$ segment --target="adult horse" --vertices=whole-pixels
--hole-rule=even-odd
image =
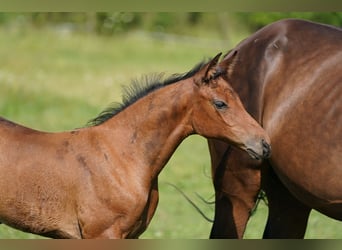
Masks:
[[[55,238],[130,238],[137,237],[144,231],[151,219],[156,208],[158,199],[157,179],[158,175],[182,140],[194,133],[210,138],[222,139],[246,151],[254,158],[268,157],[270,150],[267,136],[257,122],[248,115],[238,97],[221,75],[231,66],[232,59],[223,60],[218,64],[219,55],[206,64],[202,63],[184,75],[175,75],[163,81],[158,77],[148,84],[142,86],[138,84],[128,90],[123,104],[105,111],[98,117],[90,122],[90,126],[72,131],[57,133],[46,133],[27,128],[4,119],[0,119],[0,221],[20,230]]]
[[[255,203],[261,187],[267,194],[269,213],[264,238],[304,238],[308,217],[312,208],[332,218],[342,220],[342,58],[342,30],[331,26],[300,20],[288,19],[273,23],[261,29],[237,45],[225,58],[229,59],[237,52],[239,64],[228,71],[226,77],[240,97],[247,111],[259,122],[269,135],[272,143],[272,156],[269,161],[257,162],[250,159],[244,153],[216,140],[209,140],[209,147],[211,155],[213,180],[216,192],[215,216],[210,238],[242,238],[251,211]]]

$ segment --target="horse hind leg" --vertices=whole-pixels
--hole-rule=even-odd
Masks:
[[[285,239],[303,239],[305,234],[308,220],[311,209],[300,202],[287,190],[270,167],[269,169],[267,173],[262,175],[264,179],[263,182],[263,187],[265,190],[267,196],[269,212],[265,230],[262,238]]]

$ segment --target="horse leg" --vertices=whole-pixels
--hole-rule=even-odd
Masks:
[[[311,209],[297,200],[287,189],[281,182],[270,166],[269,166],[262,170],[262,185],[267,195],[269,212],[266,227],[262,238],[281,238],[286,239],[304,238],[308,220]]]
[[[152,219],[152,218],[155,213],[159,200],[158,180],[158,178],[157,177],[152,184],[152,189],[150,195],[148,208],[146,222],[146,229]]]
[[[158,180],[158,178],[157,178],[153,181],[152,185],[148,202],[146,206],[144,214],[143,213],[142,223],[133,234],[130,235],[129,238],[138,238],[146,229],[151,221],[153,216],[155,213],[159,200]]]
[[[113,220],[113,215],[111,210],[106,214],[101,213],[101,221],[97,220],[90,210],[90,214],[83,214],[79,220],[79,230],[82,238],[89,239],[121,239],[125,238],[134,239],[138,238],[146,229],[150,222],[156,210],[159,201],[158,184],[158,178],[155,178],[152,182],[148,195],[146,195],[147,199],[141,203],[141,212],[130,209],[135,205],[131,206],[125,201],[119,210],[113,212],[116,216]],[[104,207],[104,211],[108,210],[108,207]],[[118,211],[122,212],[119,215]],[[92,220],[88,219],[92,217]],[[101,206],[98,210],[102,208]]]
[[[223,195],[216,193],[215,206],[215,214],[213,223],[210,235],[210,238],[214,239],[225,238],[239,238],[238,235],[236,224],[234,223],[233,208],[232,204],[229,198]]]
[[[230,239],[237,238],[242,239],[251,211],[255,204],[255,200],[254,198],[259,192],[252,192],[247,195],[251,196],[248,199],[244,200],[238,197],[235,197],[228,194],[219,194],[216,196],[215,207],[215,215],[213,224],[210,235],[210,238],[226,238]]]
[[[255,161],[250,161],[249,156],[242,152],[241,151],[227,148],[225,152],[221,151],[223,146],[220,142],[209,141],[209,147],[211,154],[213,180],[215,188],[215,215],[210,237],[211,238],[242,238],[252,209],[255,205],[256,199],[260,189],[260,170],[254,166]]]

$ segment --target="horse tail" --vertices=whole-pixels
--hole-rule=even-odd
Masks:
[[[171,183],[167,182],[166,183],[174,188],[188,201],[202,217],[209,222],[213,223],[213,219],[212,219],[205,215],[203,211],[188,197],[182,190],[175,185]],[[201,200],[208,204],[211,203],[204,200],[204,198],[200,197],[197,193],[197,196],[201,198]]]

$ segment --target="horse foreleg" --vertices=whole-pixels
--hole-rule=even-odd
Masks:
[[[229,176],[229,182],[224,182],[221,191],[216,191],[215,212],[214,221],[211,232],[210,238],[242,238],[245,231],[250,214],[256,203],[257,196],[259,192],[259,185],[254,185],[248,186],[246,183],[238,181],[237,176]],[[240,171],[239,175],[247,177],[255,177],[256,175],[251,173],[247,174],[246,171],[243,175]]]
[[[215,204],[215,215],[213,224],[210,235],[210,238],[242,238],[249,216],[249,210],[244,204],[237,201],[232,202],[230,198],[225,196],[216,199]]]
[[[304,238],[308,220],[311,209],[300,202],[287,190],[275,174],[271,168],[268,168],[265,173],[262,174],[263,182],[263,187],[267,195],[269,212],[266,227],[262,238],[280,238],[287,239]]]
[[[151,221],[154,214],[156,210],[159,200],[158,182],[158,178],[154,179],[152,185],[150,192],[149,199],[146,205],[145,210],[142,216],[142,221],[141,225],[134,230],[129,236],[129,238],[138,238],[146,229]]]
[[[148,208],[147,213],[146,223],[146,227],[148,226],[152,218],[155,213],[159,200],[158,180],[157,178],[156,178],[152,185],[152,187],[150,195]]]
[[[211,231],[210,238],[242,238],[252,209],[254,208],[260,188],[260,170],[255,167],[255,162],[249,160],[246,155],[240,151],[232,150],[229,157],[222,156],[220,162],[212,166],[218,166],[213,170],[214,176],[213,180],[216,194],[214,223]]]

